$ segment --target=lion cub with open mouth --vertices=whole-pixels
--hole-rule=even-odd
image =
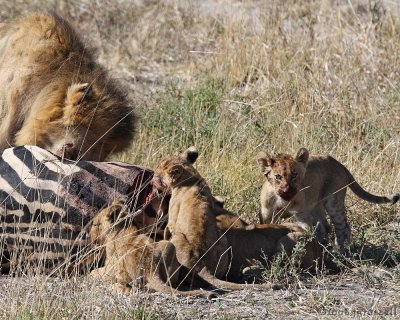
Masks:
[[[347,186],[361,199],[378,204],[387,203],[396,203],[400,197],[399,193],[388,196],[376,196],[366,191],[359,185],[346,167],[330,156],[309,155],[308,149],[301,148],[295,156],[280,154],[273,156],[261,152],[257,159],[266,178],[261,193],[261,212],[260,217],[261,223],[268,223],[275,222],[278,218],[288,214],[293,216],[304,227],[312,227],[317,226],[317,238],[320,242],[325,240],[327,229],[326,211],[335,227],[336,243],[341,248],[351,240],[351,230],[346,218],[344,202]]]
[[[219,280],[227,276],[231,260],[231,256],[227,238],[217,225],[216,218],[216,202],[207,183],[193,166],[198,156],[196,147],[191,147],[179,156],[166,159],[156,168],[153,180],[153,185],[165,194],[171,194],[169,206],[168,223],[164,235],[165,240],[169,240],[175,245],[179,262],[186,267],[191,268],[208,281],[214,285],[226,289],[243,289],[246,285]],[[256,284],[255,287],[267,289],[271,288],[271,284]]]
[[[90,239],[99,245],[105,245],[106,257],[105,266],[92,271],[91,276],[107,279],[115,282],[115,291],[128,294],[131,290],[133,281],[138,287],[146,287],[164,293],[174,293],[187,296],[202,296],[208,298],[215,296],[215,292],[199,290],[179,291],[175,289],[182,285],[191,285],[204,288],[211,289],[212,285],[180,264],[177,259],[175,247],[171,242],[165,241],[153,242],[147,234],[141,234],[139,229],[127,214],[124,202],[116,199],[111,205],[98,213],[94,219],[90,232]]]

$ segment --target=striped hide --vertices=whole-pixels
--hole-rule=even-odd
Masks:
[[[152,192],[151,182],[153,171],[141,167],[119,162],[106,162],[74,161],[62,159],[47,151],[35,146],[23,146],[0,150],[0,223],[1,245],[0,250],[2,271],[11,272],[31,270],[50,272],[67,267],[69,272],[73,266],[92,262],[93,255],[89,254],[91,247],[88,237],[90,222],[97,212],[111,203],[114,199],[123,197],[127,199],[127,204],[132,212],[140,213],[137,218],[143,223],[145,216],[154,217],[159,202],[151,198]]]

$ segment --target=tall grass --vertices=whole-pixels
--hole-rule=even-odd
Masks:
[[[164,31],[165,40],[180,38],[180,45],[166,50],[171,54],[191,48],[189,56],[180,55],[175,67],[176,75],[165,78],[161,90],[140,101],[141,121],[137,140],[131,152],[124,159],[153,167],[161,158],[184,150],[187,146],[195,144],[203,155],[199,162],[199,169],[210,182],[215,192],[225,195],[230,208],[254,218],[258,209],[257,198],[262,179],[254,159],[255,154],[261,149],[292,153],[304,145],[313,153],[329,153],[345,164],[365,188],[378,193],[391,193],[399,189],[400,161],[398,156],[400,142],[399,117],[399,77],[397,71],[399,51],[399,18],[396,11],[391,11],[381,3],[362,2],[331,5],[329,1],[312,1],[308,2],[280,1],[241,3],[225,1],[224,5],[212,2],[202,6],[192,2],[186,6],[179,2],[166,2],[165,6],[175,7],[185,29]],[[352,206],[354,222],[382,211],[370,206],[356,205]],[[138,25],[143,22],[140,18],[133,22]],[[166,70],[171,65],[166,61]]]

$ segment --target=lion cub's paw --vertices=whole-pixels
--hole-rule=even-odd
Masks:
[[[99,268],[95,269],[90,272],[90,276],[94,278],[102,278],[105,274],[105,268],[103,267],[104,268]]]
[[[129,284],[115,283],[114,286],[114,291],[119,294],[129,294],[131,292],[132,288]]]
[[[106,271],[104,267],[96,269],[95,269],[90,272],[90,277],[97,279],[105,280],[107,281],[111,281],[114,277],[108,273]]]
[[[250,266],[243,269],[242,272],[243,277],[246,282],[257,283],[262,281],[263,279],[262,275],[263,271],[263,269],[259,266]]]

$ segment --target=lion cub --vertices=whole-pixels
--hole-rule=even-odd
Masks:
[[[232,257],[227,238],[217,224],[216,212],[222,210],[222,206],[216,207],[218,202],[213,196],[207,183],[193,166],[198,156],[197,148],[191,147],[178,157],[172,157],[163,161],[156,169],[153,180],[153,185],[159,190],[166,194],[171,194],[169,206],[169,218],[164,238],[171,241],[175,245],[179,262],[183,265],[197,272],[208,281],[216,286],[228,289],[243,289],[245,285],[220,280],[228,275],[230,265]],[[253,285],[259,288],[271,288],[270,284]],[[233,222],[237,219],[231,214],[228,219]],[[237,227],[245,224],[242,220]]]
[[[336,245],[342,247],[351,240],[351,231],[346,217],[344,201],[348,186],[357,196],[364,200],[375,203],[396,203],[400,197],[399,193],[388,196],[376,196],[369,193],[360,186],[346,167],[330,156],[320,156],[314,155],[310,156],[307,149],[301,148],[294,157],[287,154],[279,154],[273,157],[261,151],[257,158],[266,179],[261,192],[261,210],[260,219],[262,223],[271,223],[284,216],[291,215],[304,227],[317,226],[317,239],[321,241],[325,240],[328,225],[325,211],[327,212],[335,228],[336,238]]]
[[[90,275],[110,280],[115,281],[115,288],[117,292],[127,293],[131,291],[131,282],[163,293],[175,293],[183,295],[211,297],[215,295],[209,291],[198,290],[180,291],[174,289],[183,284],[187,284],[192,279],[192,285],[205,288],[211,288],[213,286],[197,275],[191,273],[177,262],[175,245],[167,241],[154,242],[145,234],[139,234],[139,229],[129,217],[124,209],[124,201],[116,200],[109,207],[104,209],[94,218],[90,233],[90,237],[93,242],[105,246],[106,256],[105,266],[92,271]],[[186,280],[185,276],[189,273],[192,278]]]
[[[255,266],[255,261],[259,263],[266,263],[276,255],[285,252],[286,256],[291,256],[296,245],[299,241],[303,241],[304,229],[294,223],[272,224],[249,224],[244,221],[237,215],[224,208],[224,200],[220,197],[215,197],[215,205],[217,226],[226,237],[231,251],[231,263],[228,275],[228,278],[234,281],[242,281],[244,269]],[[311,271],[323,264],[327,267],[336,270],[336,266],[324,255],[322,246],[316,241],[312,240],[306,244],[304,254],[300,257],[300,268]]]

